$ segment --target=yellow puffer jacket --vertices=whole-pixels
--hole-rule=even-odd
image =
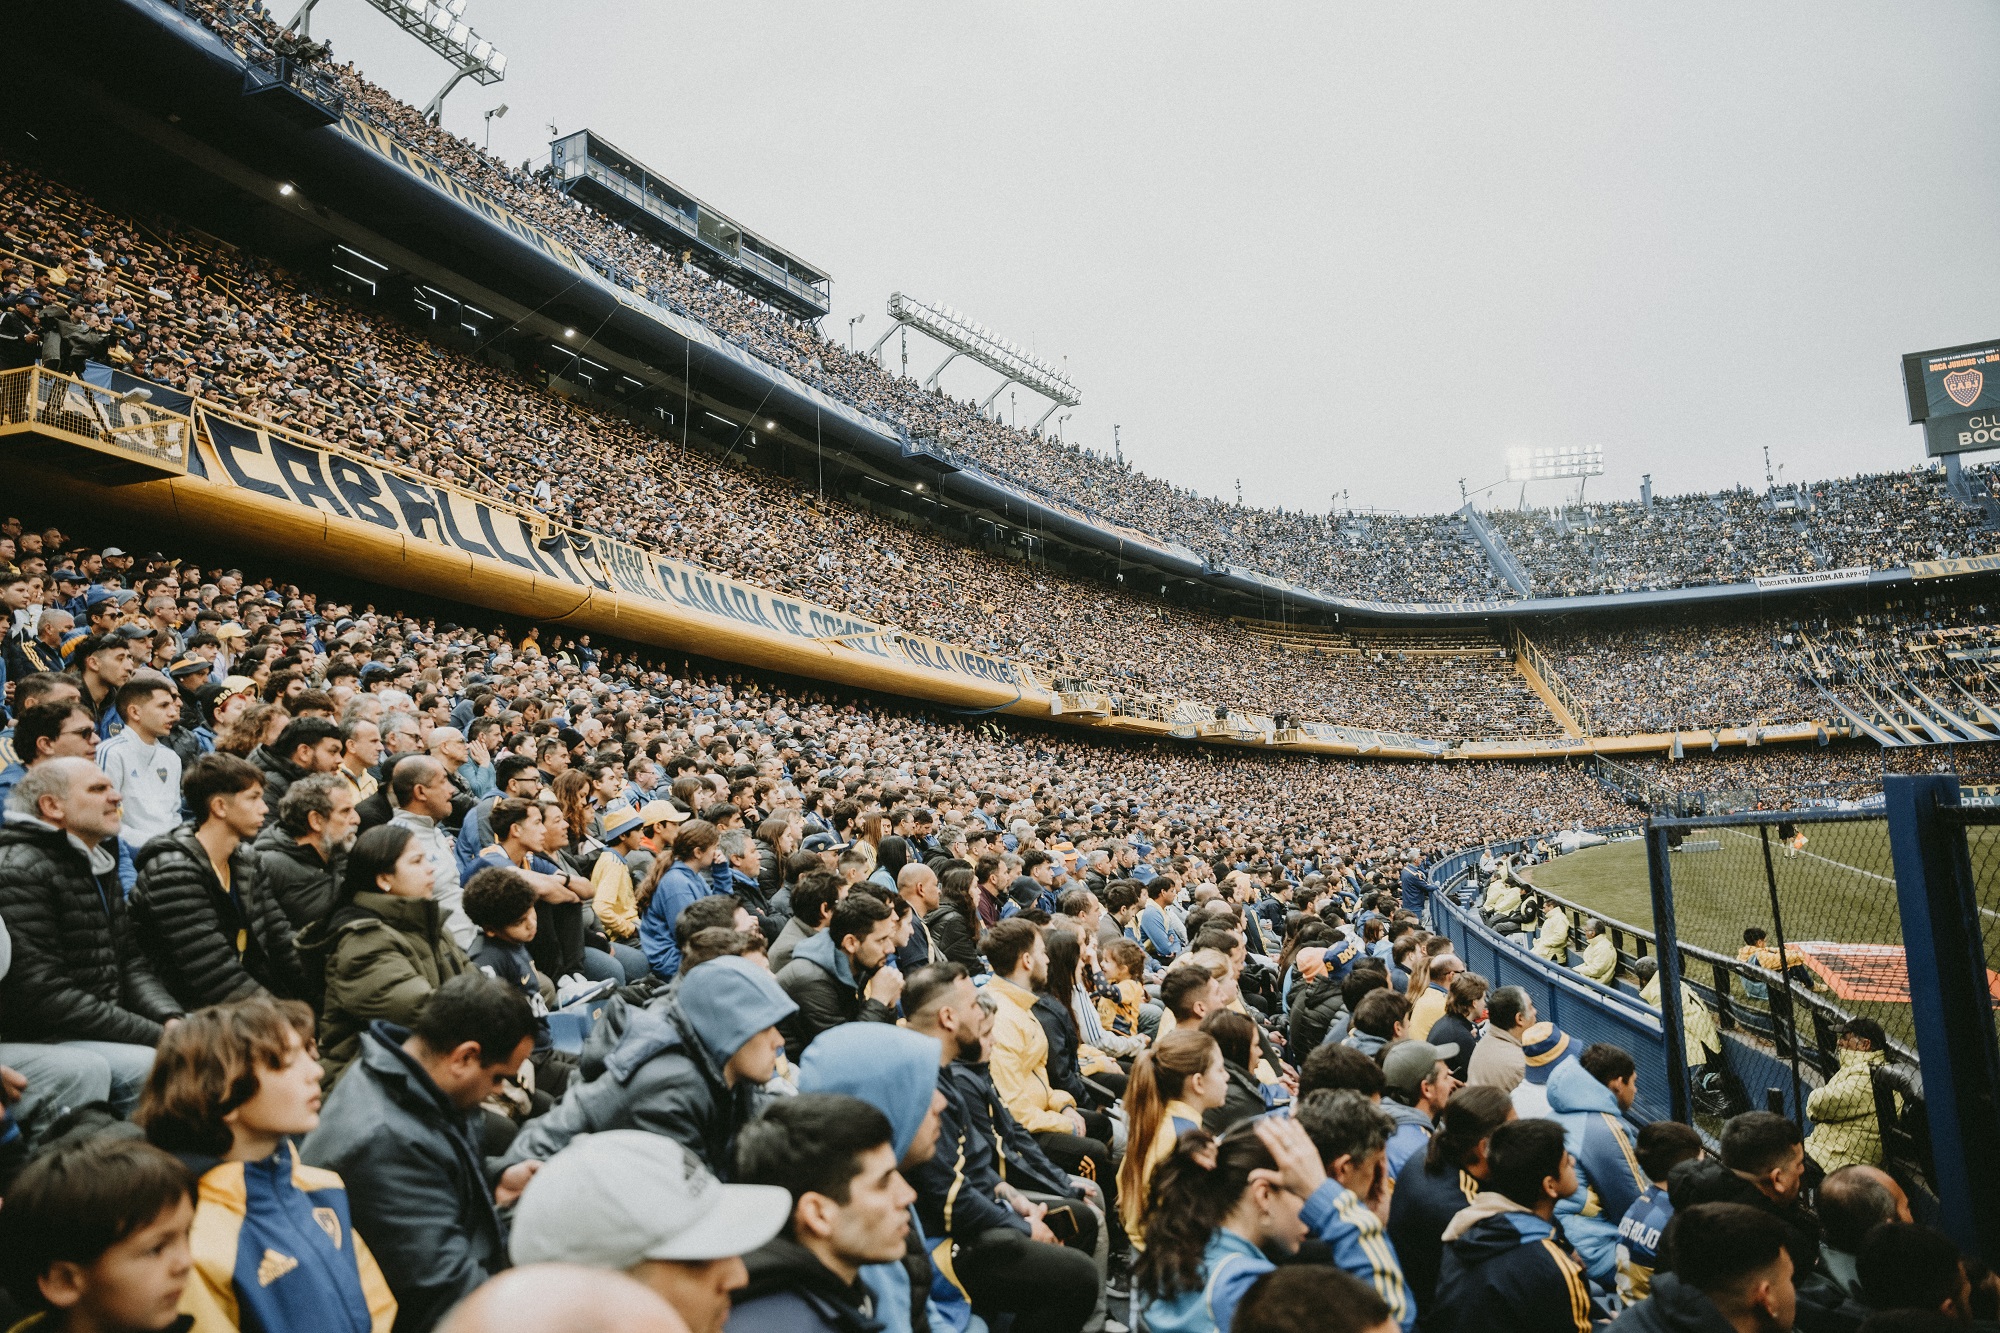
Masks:
[[[1614,985],[1618,954],[1608,933],[1600,933],[1587,943],[1581,962],[1577,969],[1581,975],[1606,986]]]
[[[1692,992],[1682,987],[1682,1020],[1686,1061],[1691,1066],[1705,1063],[1722,1052],[1722,1041],[1713,1016]],[[1660,1008],[1660,980],[1657,974],[1640,989],[1641,998],[1656,1008]]]
[[[1880,1166],[1883,1151],[1871,1075],[1872,1069],[1885,1063],[1885,1051],[1842,1049],[1838,1054],[1840,1067],[1825,1085],[1808,1096],[1806,1110],[1816,1126],[1804,1145],[1809,1156],[1829,1173],[1843,1166],[1857,1164]]]
[[[994,1019],[989,1070],[996,1088],[1014,1118],[1031,1132],[1072,1131],[1072,1124],[1063,1113],[1075,1104],[1069,1093],[1051,1087],[1047,1072],[1048,1045],[1046,1035],[1032,1011],[1036,996],[1030,991],[996,977],[984,988],[999,1001]]]
[[[1504,879],[1496,879],[1491,883],[1482,905],[1482,911],[1489,915],[1496,914],[1514,914],[1521,905],[1523,894],[1519,886]]]
[[[1566,965],[1568,958],[1569,923],[1566,914],[1559,909],[1543,918],[1534,946],[1534,953],[1556,963]]]

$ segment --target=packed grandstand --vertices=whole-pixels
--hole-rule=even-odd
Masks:
[[[1260,509],[1205,496],[925,388],[576,197],[553,171],[508,166],[283,27],[254,0],[91,0],[131,49],[100,109],[52,117],[36,84],[7,93],[0,136],[0,439],[24,482],[0,506],[0,599],[8,607],[0,908],[0,1311],[37,1330],[558,1328],[1153,1333],[1723,1327],[1861,1329],[1908,1308],[1993,1320],[2000,1285],[1941,1236],[1925,1171],[1877,1111],[1882,1067],[1910,1056],[1872,1017],[1834,1008],[1759,938],[1677,1001],[1702,1117],[1667,1115],[1657,958],[1532,882],[1537,863],[1667,813],[1869,807],[1888,772],[2000,779],[2000,625],[1974,561],[2000,541],[1990,470],[1925,468],[1714,494],[1425,516]],[[683,352],[612,339],[602,354],[679,392],[630,397],[549,331],[551,237]],[[432,197],[439,221],[250,224],[244,198],[337,157],[342,171]],[[1768,1055],[1793,986],[1820,1025],[1795,1116],[1728,1086],[1723,1041]],[[185,91],[222,71],[214,104],[167,118],[201,148],[166,170],[124,138],[154,76]],[[880,457],[826,438],[801,402],[834,403],[893,443]],[[1566,1031],[1535,1012],[1553,986],[1624,1025]],[[229,100],[249,68],[298,93],[292,104]],[[405,252],[459,296],[394,277],[369,248]],[[924,490],[948,472],[999,488],[999,505]],[[730,359],[698,384],[690,346]]]

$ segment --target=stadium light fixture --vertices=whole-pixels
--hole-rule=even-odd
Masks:
[[[577,331],[573,328],[566,328],[564,334],[565,338],[573,338]]]
[[[454,67],[454,73],[423,111],[426,118],[435,123],[440,117],[444,99],[458,83],[468,78],[484,86],[503,80],[508,60],[488,42],[478,36],[462,18],[469,0],[365,0],[369,4]],[[302,30],[316,0],[309,0],[290,26]]]
[[[294,186],[288,182],[283,182],[279,184],[278,191],[280,195],[288,197],[294,193]]]
[[[1509,449],[1507,459],[1507,481],[1518,482],[1582,478],[1601,475],[1604,470],[1602,446],[1596,445]]]
[[[951,355],[932,372],[923,387],[934,388],[945,367],[962,355],[1000,374],[1004,378],[981,407],[989,406],[1009,384],[1018,384],[1050,400],[1050,406],[1030,429],[1034,432],[1057,407],[1074,407],[1081,403],[1080,391],[1066,375],[1039,358],[1028,355],[1016,344],[1002,338],[953,307],[928,304],[895,292],[889,297],[888,314],[892,323],[867,353],[872,358],[898,328],[913,327],[951,350]]]

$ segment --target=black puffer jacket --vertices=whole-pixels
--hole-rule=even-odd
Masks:
[[[150,841],[136,854],[137,880],[129,902],[133,928],[155,971],[182,1007],[191,1010],[267,991],[283,998],[300,998],[306,993],[291,925],[261,881],[258,858],[250,843],[239,844],[230,859],[231,887],[225,891],[191,825],[184,826]]]
[[[926,915],[924,922],[939,950],[949,960],[962,964],[975,976],[988,970],[978,954],[978,931],[974,922],[968,922],[965,914],[947,902]]]
[[[134,936],[116,873],[115,857],[102,856],[98,867],[59,830],[38,821],[12,818],[0,830],[0,911],[12,940],[12,966],[0,986],[0,1033],[13,1040],[93,1040],[155,1046],[165,1020],[180,1016],[182,1008],[156,975]]]
[[[323,918],[333,905],[344,870],[345,853],[336,853],[329,863],[316,849],[302,844],[276,824],[264,830],[254,844],[264,885],[296,932]]]
[[[1290,1005],[1289,1039],[1293,1062],[1301,1062],[1323,1042],[1328,1032],[1346,1010],[1340,979],[1326,974],[1310,982],[1294,981],[1289,997]]]
[[[293,782],[306,775],[306,771],[261,745],[252,750],[248,758],[264,775],[267,810],[266,820],[267,826],[276,821],[280,804]]]

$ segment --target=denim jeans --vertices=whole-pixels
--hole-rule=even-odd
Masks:
[[[24,1135],[32,1142],[56,1120],[73,1108],[109,1098],[111,1086],[111,1065],[99,1054],[72,1046],[38,1043],[0,1043],[0,1066],[10,1067],[26,1077],[28,1085],[21,1100],[11,1110]]]
[[[626,984],[635,983],[652,973],[643,951],[633,946],[616,941],[609,941],[612,955],[624,969]]]
[[[83,1040],[60,1042],[61,1048],[97,1056],[108,1065],[110,1076],[109,1101],[118,1115],[129,1118],[137,1107],[141,1093],[154,1062],[155,1048],[133,1044]]]

